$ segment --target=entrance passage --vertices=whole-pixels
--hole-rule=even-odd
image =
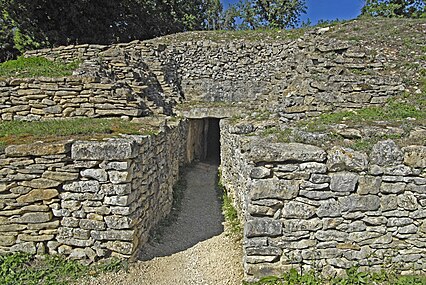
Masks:
[[[187,161],[206,161],[218,165],[220,164],[220,127],[219,125],[220,119],[216,118],[206,118],[202,119],[193,119],[189,121],[188,137],[187,142]]]

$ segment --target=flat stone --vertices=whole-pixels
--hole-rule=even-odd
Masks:
[[[130,255],[133,253],[134,248],[133,243],[128,242],[116,241],[110,241],[105,244],[106,248],[112,251],[117,252],[121,254]]]
[[[254,179],[261,179],[269,177],[271,175],[271,171],[269,168],[263,167],[256,167],[251,170],[250,177]]]
[[[61,183],[58,181],[42,178],[38,178],[40,179],[34,179],[30,181],[25,181],[21,183],[24,186],[33,188],[37,189],[41,189],[54,188],[60,185]]]
[[[118,139],[110,139],[112,140],[98,142],[92,141],[81,141],[75,142],[72,146],[71,155],[72,159],[77,160],[124,160],[136,157],[139,151],[139,147],[134,140]]]
[[[13,245],[10,249],[11,252],[22,252],[34,255],[37,251],[36,247],[34,242],[23,242],[25,243],[21,243]]]
[[[390,194],[397,194],[405,192],[406,184],[401,182],[397,183],[394,183],[382,182],[380,187],[380,191],[381,193]]]
[[[0,246],[4,247],[8,247],[14,245],[16,241],[16,236],[8,235],[0,235]]]
[[[400,164],[403,160],[403,153],[400,148],[396,145],[394,141],[390,140],[384,140],[386,141],[381,141],[374,145],[371,152],[370,157],[371,164],[375,164],[381,166],[389,166],[396,165]]]
[[[86,169],[80,172],[80,173],[82,177],[88,178],[92,178],[98,181],[102,182],[106,182],[108,179],[108,175],[105,169]]]
[[[351,196],[339,198],[339,203],[340,203],[342,207],[342,211],[346,212],[367,211],[375,211],[379,209],[380,207],[380,199],[378,196],[374,195],[351,195]]]
[[[315,238],[320,241],[334,241],[343,242],[347,240],[348,234],[348,233],[343,232],[335,230],[320,230],[315,233]]]
[[[52,217],[52,213],[48,212],[34,212],[32,213],[26,213],[22,215],[22,217],[11,219],[11,222],[26,224],[30,224],[43,223],[51,221]]]
[[[59,182],[71,181],[76,180],[78,177],[78,173],[65,172],[53,171],[45,171],[42,176],[43,178],[52,180],[61,181]]]
[[[256,180],[252,182],[250,187],[249,194],[252,200],[268,199],[272,199],[287,200],[297,197],[299,190],[299,181],[280,180],[275,178],[268,179]]]
[[[98,181],[77,181],[79,182],[75,182],[68,184],[63,185],[63,190],[66,191],[81,193],[95,193],[99,192],[100,188],[100,185]]]
[[[106,227],[105,222],[101,221],[85,219],[81,219],[79,222],[79,224],[80,228],[90,230],[104,230]]]
[[[108,228],[115,229],[130,229],[133,225],[134,224],[132,220],[133,219],[127,218],[129,217],[118,216],[112,215],[114,216],[106,216],[105,219],[106,224]]]
[[[325,161],[327,156],[326,152],[322,149],[315,146],[297,143],[269,143],[267,144],[257,145],[253,146],[249,155],[249,159],[256,163],[259,162],[286,162],[291,161],[306,162],[313,161],[317,162],[321,162]]]
[[[59,192],[55,189],[36,189],[29,192],[29,193],[18,198],[17,197],[17,202],[20,203],[31,203],[37,201],[47,201],[58,196]]]
[[[337,173],[334,173],[330,174],[331,178],[330,186],[330,190],[337,192],[354,192],[355,190],[356,185],[358,181],[358,175],[353,173],[345,172],[341,172]]]
[[[397,199],[397,202],[399,207],[409,211],[413,211],[418,209],[419,207],[416,196],[412,194],[410,194],[406,193],[408,194],[399,195]]]
[[[114,240],[121,241],[131,241],[134,239],[135,233],[133,230],[108,230],[106,231],[92,231],[91,234],[92,238],[96,240],[109,240],[116,241]]]
[[[14,157],[43,156],[61,154],[66,154],[70,152],[72,142],[68,141],[66,142],[57,142],[49,143],[39,142],[31,144],[18,145],[14,145],[8,146],[5,150],[6,155],[9,157]]]
[[[326,201],[322,201],[320,206],[317,210],[316,213],[318,217],[337,217],[341,216],[342,211],[342,207],[340,203],[333,199],[331,199]]]
[[[380,177],[370,176],[360,176],[358,182],[359,182],[358,187],[357,193],[360,195],[377,194],[380,192],[381,179]]]
[[[328,153],[327,166],[330,171],[365,171],[368,166],[368,156],[364,153],[358,152],[353,150],[349,148],[337,147],[333,147]]]
[[[426,146],[411,146],[403,148],[404,156],[404,163],[409,166],[411,167],[420,168],[426,168]]]
[[[286,219],[291,219],[295,218],[306,219],[310,218],[315,215],[317,209],[313,206],[303,203],[295,201],[291,201],[284,203],[284,205],[282,211],[282,217]]]
[[[281,235],[283,227],[281,222],[276,220],[268,219],[264,219],[266,218],[260,219],[261,218],[258,219],[250,220],[246,222],[245,227],[245,233],[246,237],[262,237],[266,236],[273,237]]]

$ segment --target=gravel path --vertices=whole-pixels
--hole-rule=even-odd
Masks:
[[[240,285],[243,277],[241,246],[223,232],[223,218],[215,189],[217,166],[205,163],[199,163],[189,170],[186,177],[188,186],[182,202],[182,209],[175,223],[164,230],[164,234],[159,243],[147,245],[141,252],[139,261],[131,265],[128,272],[111,273],[105,274],[97,278],[83,281],[79,284],[86,285],[188,285],[196,284],[205,285]]]

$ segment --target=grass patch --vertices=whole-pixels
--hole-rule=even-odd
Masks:
[[[155,134],[154,130],[138,123],[133,123],[125,120],[117,119],[101,119],[79,118],[75,119],[54,120],[34,122],[16,121],[6,121],[0,122],[0,148],[4,148],[8,145],[15,144],[21,144],[34,142],[39,140],[48,141],[52,141],[64,139],[81,139],[90,138],[101,139],[107,137],[111,137],[120,134]]]
[[[21,56],[17,59],[8,61],[0,64],[0,77],[38,77],[42,76],[49,77],[59,77],[72,75],[72,72],[79,66],[79,62],[65,63],[53,61],[47,59],[42,57],[32,57],[26,58]]]
[[[64,285],[71,284],[81,278],[87,276],[96,276],[103,272],[115,272],[119,270],[127,268],[126,263],[117,259],[112,259],[107,262],[87,266],[75,261],[67,260],[60,256],[43,256],[43,258],[36,258],[28,254],[22,253],[15,253],[0,257],[0,284],[7,285]]]
[[[252,283],[245,282],[244,285],[365,285],[371,284],[382,285],[426,285],[426,276],[401,276],[391,272],[383,271],[377,273],[367,272],[360,272],[358,267],[354,267],[346,270],[346,276],[344,277],[326,278],[322,276],[314,271],[310,271],[304,274],[300,274],[294,269],[292,269],[288,272],[280,276],[273,276],[262,278],[260,281]]]
[[[229,234],[239,239],[242,239],[242,229],[240,219],[239,221],[238,213],[235,207],[234,207],[232,198],[229,195],[226,189],[222,183],[221,174],[219,170],[218,177],[217,188],[221,196],[222,200],[222,213],[223,213]]]

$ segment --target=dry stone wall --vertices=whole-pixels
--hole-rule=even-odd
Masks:
[[[1,120],[7,121],[14,120],[36,121],[46,119],[54,119],[74,117],[104,117],[125,116],[131,118],[145,116],[150,112],[138,98],[128,96],[128,89],[118,83],[102,83],[98,78],[92,77],[78,77],[49,78],[9,79],[0,80],[0,110]]]
[[[20,251],[40,254],[45,253],[54,254],[58,253],[77,259],[94,260],[112,255],[127,258],[134,258],[143,244],[146,243],[150,229],[168,214],[171,208],[173,187],[179,177],[179,169],[186,161],[187,153],[186,146],[187,122],[173,127],[167,127],[157,135],[149,136],[129,136],[101,141],[74,141],[8,146],[0,158],[1,171],[0,176],[0,253]]]
[[[384,103],[387,99],[403,91],[404,87],[399,77],[386,75],[382,72],[388,64],[388,59],[384,56],[377,56],[356,44],[327,38],[322,35],[310,33],[297,40],[284,40],[268,43],[244,41],[239,40],[223,42],[207,40],[183,40],[167,43],[167,39],[141,42],[137,41],[126,44],[112,46],[93,57],[84,55],[86,66],[81,69],[80,74],[95,71],[111,81],[128,86],[132,96],[148,98],[145,103],[152,112],[170,114],[174,112],[173,107],[180,102],[196,103],[201,102],[234,102],[243,103],[235,116],[245,111],[263,110],[279,114],[282,121],[294,120],[340,109],[354,109],[373,104],[379,105]],[[35,51],[26,55],[38,55],[65,60],[69,60],[69,54],[78,54],[80,47],[62,47],[64,55],[56,50],[47,50]],[[140,85],[150,86],[140,91]]]
[[[334,147],[326,149],[311,145],[296,143],[277,143],[265,142],[260,137],[244,135],[253,131],[248,125],[233,126],[223,120],[221,124],[222,162],[222,173],[225,186],[233,194],[244,223],[244,266],[247,279],[256,279],[262,276],[279,274],[292,268],[300,270],[317,269],[328,275],[340,273],[354,265],[367,270],[377,270],[391,266],[403,272],[426,272],[426,177],[426,147],[416,145],[400,148],[391,140],[379,141],[368,154],[341,147]]]

